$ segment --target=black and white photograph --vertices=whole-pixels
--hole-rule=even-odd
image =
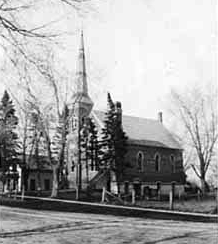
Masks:
[[[206,244],[218,244],[218,97],[217,62],[218,4],[217,0],[0,0],[0,244]]]

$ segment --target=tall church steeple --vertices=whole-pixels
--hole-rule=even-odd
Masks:
[[[85,58],[84,43],[83,31],[81,31],[80,45],[79,50],[78,62],[77,66],[76,77],[76,93],[87,95],[88,93],[87,79],[86,68]]]
[[[84,43],[83,32],[81,32],[79,52],[77,63],[77,67],[75,81],[75,89],[71,100],[69,106],[70,110],[69,127],[69,132],[67,142],[67,166],[69,186],[72,187],[76,187],[77,189],[81,188],[82,182],[81,183],[82,175],[81,159],[80,144],[80,139],[81,129],[83,128],[83,124],[89,116],[93,106],[93,103],[88,93],[88,89],[86,69],[85,56]]]
[[[87,104],[87,107],[89,107],[90,112],[93,106],[93,103],[90,97],[89,98],[88,89],[87,79],[86,66],[85,55],[84,42],[83,31],[81,31],[80,43],[78,59],[77,62],[76,73],[75,84],[76,82],[75,90],[73,95],[72,100],[73,103],[77,103],[79,102]]]
[[[89,98],[88,89],[87,79],[86,66],[85,57],[84,42],[83,31],[81,31],[80,42],[79,51],[76,70],[75,84],[75,88],[71,101],[71,105],[72,115],[77,117],[78,121],[81,121],[83,118],[88,117],[92,109],[93,105],[93,103],[90,97]]]

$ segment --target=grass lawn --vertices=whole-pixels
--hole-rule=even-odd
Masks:
[[[218,213],[214,210],[217,209],[217,203],[215,199],[209,199],[201,200],[199,201],[195,199],[190,199],[192,200],[179,200],[181,201],[176,200],[174,203],[174,210],[188,212],[208,213]],[[142,201],[137,201],[136,204],[137,205],[142,207],[151,208],[165,209],[169,209],[169,202],[167,201],[148,201],[144,200]]]
[[[217,202],[214,198],[210,198],[198,200],[193,198],[191,199],[187,200],[175,200],[173,209],[177,211],[188,212],[202,213],[209,214],[217,214]],[[161,209],[169,210],[169,201],[145,200],[136,200],[136,206],[142,207],[146,208]],[[12,198],[0,198],[0,204],[12,206],[19,206],[20,201],[22,205],[26,205],[26,207],[36,205],[38,206],[39,204],[38,200],[34,201],[35,200],[28,201],[30,200],[24,202],[23,204],[21,200],[16,200]],[[85,199],[86,195],[85,193],[84,195],[84,199],[80,199],[83,201],[91,202],[95,202],[99,203],[100,201],[100,195],[99,192],[97,196],[92,195],[89,199]],[[64,199],[75,200],[74,196],[75,194],[70,193],[68,194],[63,194],[58,198]],[[131,202],[129,201],[125,203],[125,205],[130,206],[132,206]],[[119,204],[116,202],[108,202],[111,204]]]

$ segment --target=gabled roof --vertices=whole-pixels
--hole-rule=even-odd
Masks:
[[[33,155],[32,158],[28,160],[28,167],[32,170],[37,170],[39,167],[41,171],[46,170],[52,170],[52,168],[48,161],[47,157],[45,156],[39,155],[39,165],[37,165],[36,159]]]
[[[163,124],[157,120],[130,116],[124,115],[122,115],[122,120],[123,128],[127,135],[129,139],[129,142],[134,144],[141,145],[159,147],[177,149],[182,149],[179,143],[178,142],[169,131],[165,128]],[[96,123],[99,128],[102,128],[103,126],[105,116],[105,112],[101,111],[95,111],[97,110],[93,111],[92,112],[92,116]]]

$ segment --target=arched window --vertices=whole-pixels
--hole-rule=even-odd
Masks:
[[[72,159],[71,172],[74,172],[75,164],[73,160]]]
[[[170,155],[171,169],[174,174],[176,170],[175,163],[175,159],[174,155]]]
[[[73,114],[71,125],[72,123],[72,131],[74,131],[78,126],[78,118],[74,115]]]
[[[156,154],[155,157],[155,171],[158,172],[160,171],[160,159],[161,159],[159,154]]]
[[[81,124],[84,125],[85,125],[86,121],[86,117],[84,115],[81,120]]]
[[[144,156],[142,152],[139,152],[137,155],[137,167],[139,171],[143,171],[143,164]]]

